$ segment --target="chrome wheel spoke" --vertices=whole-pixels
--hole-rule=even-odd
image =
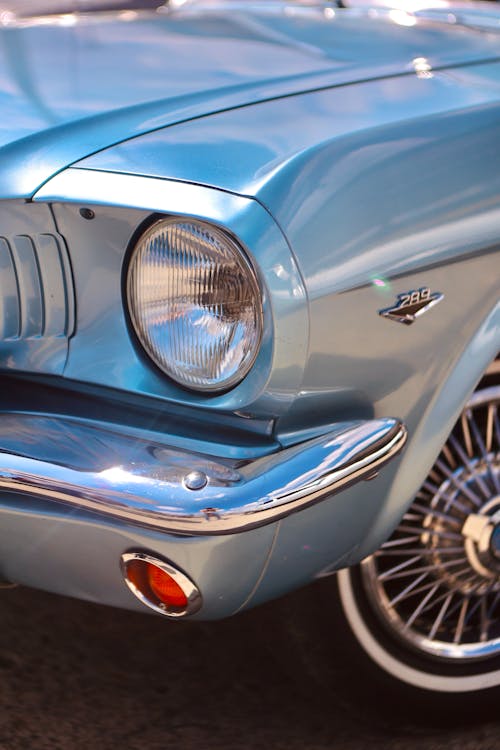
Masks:
[[[385,581],[398,579],[424,572],[431,572],[436,567],[433,565],[428,565],[423,567],[413,568],[409,570],[400,570],[390,575],[386,572],[379,577],[379,581]],[[447,568],[454,567],[458,565],[463,565],[467,558],[463,557],[458,560],[453,560],[442,564],[442,566]],[[468,572],[468,567],[463,570]],[[402,566],[396,566],[399,568]]]
[[[391,568],[387,571],[380,575],[379,579],[384,580],[396,574],[401,570],[409,566],[420,559],[421,555],[419,554]]]
[[[458,531],[444,531],[432,529],[433,536],[438,536],[444,538],[456,540],[462,540],[462,534]],[[412,538],[419,540],[423,531],[427,531],[420,525],[419,529],[413,528],[403,524],[398,527],[398,531],[404,531],[408,533],[418,531],[418,536]],[[391,542],[388,542],[381,548],[383,549]]]
[[[390,601],[390,606],[393,606],[399,602],[402,601],[410,596],[413,596],[418,592],[414,591],[416,586],[428,576],[428,573],[423,573],[406,587],[404,590]]]
[[[481,611],[481,615],[480,638],[481,642],[486,642],[488,638],[489,624],[489,620],[487,612],[487,604],[486,599],[487,598],[483,597],[480,602]]]
[[[419,540],[419,535],[417,534],[409,537],[399,538],[390,540],[383,545],[382,549],[405,545],[403,544],[413,543]]]
[[[445,595],[443,604],[436,619],[433,624],[428,636],[430,640],[434,639],[443,620],[447,610],[453,598],[453,593],[449,593]]]
[[[442,472],[450,481],[454,485],[456,489],[463,493],[476,507],[481,507],[482,503],[481,499],[464,483],[460,481],[452,471],[447,468],[443,462],[439,460],[435,463],[442,471]],[[456,500],[454,503],[452,500],[450,501],[455,507],[457,504]]]
[[[460,608],[460,612],[458,620],[456,627],[454,638],[454,643],[460,643],[463,635],[466,615],[469,604],[469,599],[464,597],[462,604]]]
[[[483,459],[488,467],[488,474],[492,481],[496,491],[500,491],[498,477],[491,460],[491,455],[487,450],[480,431],[471,409],[467,409],[466,414],[467,418],[471,425],[475,440],[480,450]],[[488,410],[493,406],[490,403]]]
[[[495,610],[500,603],[500,592],[498,592],[488,610],[488,618],[492,616]]]
[[[374,553],[375,556],[382,556],[386,557],[395,556],[414,555],[418,554],[423,557],[435,554],[436,552],[442,554],[454,554],[458,552],[463,552],[463,546],[451,547],[437,547],[431,550],[423,548],[408,548],[404,550],[392,550],[383,548]]]
[[[424,608],[428,601],[432,599],[432,598],[439,588],[441,584],[436,583],[430,590],[420,603],[415,609],[407,621],[405,625],[405,629],[409,628],[417,618]]]
[[[432,508],[426,508],[417,503],[412,506],[419,510],[424,514],[436,517],[457,528],[461,528],[462,524],[460,520],[450,515]]]
[[[500,445],[500,419],[498,415],[498,411],[496,411],[494,417],[494,423],[497,445]]]

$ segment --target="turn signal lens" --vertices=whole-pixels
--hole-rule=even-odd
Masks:
[[[173,578],[167,573],[156,566],[146,562],[147,568],[147,578],[152,591],[158,598],[162,602],[169,607],[173,607],[185,609],[188,603],[187,596]]]
[[[129,589],[141,602],[157,612],[172,618],[179,618],[192,614],[200,609],[202,601],[200,592],[194,583],[186,575],[171,564],[145,552],[138,551],[124,553],[121,557],[121,566],[125,581]]]
[[[127,287],[129,312],[137,335],[146,352],[158,367],[180,384],[193,390],[212,391],[225,390],[239,383],[251,369],[259,348],[262,332],[262,296],[255,272],[242,249],[235,240],[219,228],[198,220],[169,218],[160,220],[146,230],[138,242],[129,265]]]

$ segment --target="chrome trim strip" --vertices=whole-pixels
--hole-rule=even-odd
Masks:
[[[0,419],[0,491],[12,491],[63,503],[127,522],[168,532],[193,535],[222,534],[232,533],[264,525],[325,499],[354,482],[369,478],[401,450],[406,440],[406,428],[397,420],[391,418],[341,423],[327,434],[250,462],[243,466],[169,446],[167,442],[155,442],[120,432],[118,427],[87,422],[66,417],[49,417],[26,414],[1,414]],[[207,480],[194,490],[186,479],[194,472],[205,475]]]

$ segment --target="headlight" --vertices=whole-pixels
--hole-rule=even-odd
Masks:
[[[129,310],[135,331],[144,349],[158,367],[182,385],[196,390],[217,391],[232,387],[243,379],[253,364],[258,350],[262,333],[262,299],[255,272],[238,244],[223,231],[202,221],[177,219],[160,219],[142,235],[133,252],[128,270],[127,289]]]

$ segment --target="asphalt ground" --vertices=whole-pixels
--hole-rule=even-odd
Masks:
[[[494,705],[482,720],[469,725],[458,711],[456,721],[430,724],[418,701],[409,706],[407,716],[392,708],[388,697],[375,690],[370,701],[370,686],[365,684],[363,700],[357,691],[359,679],[348,658],[338,668],[339,681],[325,687],[309,676],[286,634],[291,613],[308,605],[301,592],[281,601],[219,623],[169,623],[158,617],[116,610],[27,589],[0,590],[0,750],[218,750],[261,750],[303,750],[383,748],[389,750],[459,748],[463,750],[500,750],[500,711]]]

